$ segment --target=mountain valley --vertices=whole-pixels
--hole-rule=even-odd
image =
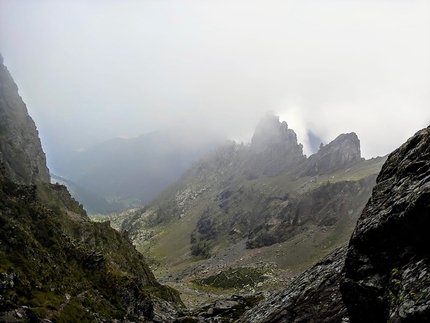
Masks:
[[[354,132],[342,134],[310,156],[306,157],[294,131],[270,113],[261,119],[249,145],[226,142],[205,153],[174,182],[147,204],[123,212],[89,217],[81,204],[72,197],[66,187],[60,184],[52,184],[36,126],[31,118],[14,82],[0,57],[0,322],[113,322],[117,323],[146,322],[241,322],[245,323],[294,322],[428,322],[430,318],[430,253],[428,248],[430,217],[430,127],[421,130],[390,155],[366,160],[361,157],[360,141]],[[74,183],[57,177],[58,181],[80,190]],[[92,185],[106,186],[108,178]],[[104,202],[98,194],[93,199]]]
[[[280,122],[278,117],[269,114],[262,118],[249,145],[226,142],[205,155],[197,162],[176,182],[171,185],[145,207],[131,210],[118,216],[97,217],[99,221],[109,219],[113,227],[121,231],[126,230],[139,251],[145,254],[157,278],[181,291],[186,305],[196,306],[206,294],[208,300],[218,294],[263,291],[284,288],[292,278],[347,241],[364,206],[370,196],[376,177],[386,158],[381,157],[368,160],[361,158],[359,140],[354,133],[341,135],[308,158],[304,155],[293,130],[289,129],[286,122]],[[215,288],[213,283],[201,283],[221,276],[231,276],[231,270],[243,272],[243,276],[265,272],[267,277],[261,281],[246,279],[228,283],[222,288]],[[196,298],[195,290],[199,290],[201,294]],[[212,293],[205,293],[208,287]]]
[[[149,202],[160,192],[170,184],[179,178],[185,170],[203,154],[218,144],[221,139],[191,128],[177,126],[176,128],[170,128],[148,133],[132,138],[115,138],[98,144],[84,151],[77,153],[67,162],[58,167],[63,183],[69,183],[74,197],[79,200],[90,214],[104,214],[119,210],[140,206]]]

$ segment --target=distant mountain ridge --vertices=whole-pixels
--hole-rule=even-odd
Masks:
[[[116,138],[97,145],[79,154],[68,163],[62,170],[61,176],[70,180],[86,189],[100,194],[111,203],[121,203],[125,206],[130,207],[140,206],[155,198],[158,193],[180,177],[186,169],[204,153],[214,147],[220,140],[207,136],[189,129],[181,128],[171,128],[145,134],[132,138]]]

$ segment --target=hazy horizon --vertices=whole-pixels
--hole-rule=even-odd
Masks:
[[[38,128],[49,162],[61,150],[78,150],[115,137],[131,137],[176,125],[199,128],[238,141],[249,141],[259,120],[271,110],[296,131],[307,155],[311,152],[308,131],[327,143],[341,133],[356,132],[361,141],[362,155],[367,158],[384,155],[395,149],[418,130],[430,124],[430,5],[427,1],[270,1],[110,1],[38,1],[31,2],[4,0],[0,3],[0,51]]]

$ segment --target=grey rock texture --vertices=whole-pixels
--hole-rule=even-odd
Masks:
[[[18,93],[18,89],[6,67],[3,64],[3,58],[0,54],[0,162],[4,164],[7,176],[16,182],[23,184],[35,184],[41,182],[49,182],[50,178],[49,171],[46,165],[46,158],[41,146],[41,144],[35,124],[31,117],[28,114],[27,108]]]
[[[277,323],[286,322],[291,323],[320,322],[349,322],[345,305],[343,304],[339,286],[342,275],[342,268],[347,248],[344,246],[339,248],[311,268],[307,270],[299,276],[283,291],[272,295],[263,300],[255,307],[245,313],[238,322],[244,323]]]
[[[290,129],[285,121],[281,123],[278,116],[268,114],[261,119],[253,135],[250,148],[250,155],[246,165],[248,177],[258,177],[262,175],[271,176],[275,176],[280,174],[303,162],[306,158],[303,154],[303,148],[301,144],[298,145],[296,133]]]
[[[326,145],[321,147],[319,151],[315,154],[310,156],[307,160],[305,170],[303,174],[305,176],[312,176],[325,173],[347,167],[361,160],[360,141],[355,133],[340,134],[335,140]]]
[[[342,294],[349,313],[351,322],[430,322],[430,237],[429,233],[430,223],[430,127],[420,131],[389,156],[379,175],[371,198],[363,211],[350,241],[345,264],[345,276],[341,285]]]

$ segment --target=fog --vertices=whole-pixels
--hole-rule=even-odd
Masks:
[[[29,1],[1,0],[0,5],[0,51],[38,128],[49,160],[62,149],[85,149],[94,144],[118,136],[129,137],[177,125],[188,127],[195,125],[208,132],[216,132],[238,141],[249,141],[260,118],[268,111],[272,111],[297,132],[299,141],[304,144],[305,152],[310,155],[309,130],[326,144],[341,133],[354,131],[360,137],[363,155],[368,158],[389,153],[417,131],[430,124],[430,5],[428,1],[351,1],[165,1]]]

